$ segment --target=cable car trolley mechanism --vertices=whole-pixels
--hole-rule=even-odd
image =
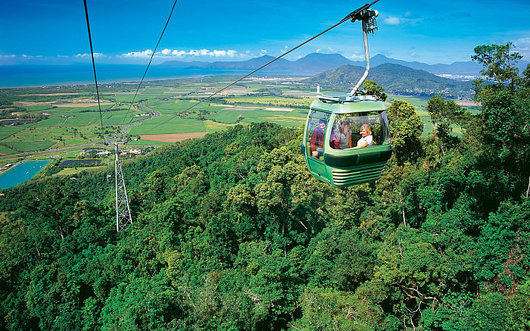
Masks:
[[[308,169],[313,176],[333,186],[340,187],[360,184],[377,180],[381,175],[392,152],[385,104],[375,96],[360,94],[359,89],[369,74],[370,64],[367,33],[376,29],[375,18],[379,13],[366,5],[348,15],[352,22],[358,20],[362,22],[362,26],[366,63],[366,70],[361,78],[348,95],[330,96],[320,96],[312,102],[306,121],[302,148]]]

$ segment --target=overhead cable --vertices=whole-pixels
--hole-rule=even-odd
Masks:
[[[144,80],[148,70],[150,66],[157,49],[163,36],[172,16],[172,14],[176,5],[177,1],[178,0],[175,0],[172,7],[169,15],[156,45],[154,49],[151,54],[149,62],[137,87],[136,90],[135,94],[130,104],[130,106],[124,118],[126,118],[129,113],[136,98],[140,87],[142,84]],[[129,122],[129,124],[132,120],[132,117]]]
[[[84,0],[84,4],[86,20],[87,25],[88,35],[90,47],[92,63],[94,77],[96,90],[98,106],[99,111],[100,121],[101,128],[103,128],[102,116],[102,112],[100,102],[100,98],[98,84],[95,65],[93,47],[92,43],[90,26],[89,21],[89,17],[86,0]]]
[[[340,25],[349,20],[354,21],[358,19],[357,15],[366,9],[381,0],[376,0],[373,2],[365,5],[352,12],[345,17],[340,21],[332,26],[314,36],[300,44],[288,51],[275,58],[249,73],[239,78],[233,82],[222,88],[214,92],[204,99],[203,99],[184,110],[183,112],[186,112],[194,108],[205,101],[209,100],[213,97],[244,79],[250,76],[256,72],[271,64],[281,58],[297,49],[315,39],[325,33]],[[158,127],[168,122],[177,116],[175,113],[171,118],[154,127],[153,129]]]

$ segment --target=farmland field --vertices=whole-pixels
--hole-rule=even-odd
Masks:
[[[230,83],[234,77],[228,76],[217,76],[145,82],[135,97],[137,83],[110,83],[100,86],[101,116],[92,85],[79,85],[44,88],[29,88],[3,89],[11,103],[4,101],[4,114],[11,112],[9,118],[0,123],[0,154],[13,155],[50,149],[63,149],[59,152],[53,152],[53,157],[72,157],[79,154],[83,148],[77,146],[102,142],[104,135],[108,137],[120,132],[127,146],[142,148],[146,146],[169,144],[188,136],[192,137],[225,129],[236,124],[244,125],[255,122],[268,121],[284,126],[301,127],[305,121],[308,107],[315,96],[315,87],[303,84],[299,78],[253,78],[245,80],[213,97],[211,94]],[[387,104],[396,99],[402,99],[414,105],[425,125],[424,135],[433,130],[426,108],[428,98],[389,95]],[[174,135],[179,138],[165,138],[150,135]],[[331,95],[342,91],[325,91]],[[468,108],[475,109],[475,105],[470,104]],[[32,114],[29,118],[23,114]]]
[[[24,129],[22,129],[22,128],[10,126],[0,126],[0,140],[6,139],[8,137]]]

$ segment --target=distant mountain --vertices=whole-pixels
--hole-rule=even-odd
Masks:
[[[291,61],[281,58],[265,68],[261,72],[278,72],[287,74],[306,75],[313,75],[326,70],[334,69],[346,64],[351,64],[352,62],[343,56],[338,54],[328,54],[312,53],[295,61]],[[168,61],[161,64],[161,66],[184,67],[192,67],[214,69],[222,69],[253,70],[273,60],[274,57],[267,55],[244,61],[219,61],[211,63],[205,62],[198,62]]]
[[[244,61],[220,61],[211,63],[206,66],[206,68],[215,69],[247,69],[249,70],[256,69],[265,64],[273,60],[275,58],[269,55],[265,55],[260,57]],[[280,58],[270,65],[266,67],[268,71],[289,71],[292,65],[290,61]]]
[[[423,95],[428,96],[436,94],[442,94],[448,97],[457,98],[470,98],[473,93],[471,82],[464,82],[437,76],[426,71],[414,69],[398,64],[385,63],[372,68],[368,77],[368,79],[376,81],[380,85],[384,87],[386,92],[398,94],[419,95]],[[326,71],[304,81],[310,84],[320,84],[324,89],[337,89],[348,91],[360,78],[364,72],[365,68],[358,66],[345,65],[335,69]]]
[[[360,66],[365,67],[365,61],[352,61],[339,54],[331,54],[313,53],[294,61],[287,60],[282,58],[262,70],[262,72],[290,74],[295,75],[314,75],[327,70],[336,69],[344,65]],[[459,80],[472,80],[480,75],[481,65],[472,61],[460,62],[455,62],[451,64],[429,64],[418,62],[409,62],[386,57],[386,56],[379,54],[370,59],[371,67],[376,67],[383,64],[396,64],[418,70],[422,70],[435,75],[444,75],[450,77],[459,78]],[[168,61],[161,64],[161,66],[188,67],[193,67],[215,69],[230,69],[253,70],[274,59],[274,57],[267,55],[244,61],[220,61],[211,63],[207,62],[198,62]],[[519,61],[518,65],[521,73],[529,63],[525,61]]]
[[[339,54],[331,54],[311,53],[297,60],[292,63],[294,69],[298,72],[305,72],[309,73],[313,72],[321,72],[326,70],[335,69],[339,67],[345,65],[353,63],[343,56]]]
[[[397,64],[419,70],[423,70],[433,74],[447,74],[465,76],[479,76],[482,68],[480,64],[471,61],[463,62],[455,62],[451,64],[437,64],[431,65],[415,61],[411,62],[394,59],[379,54],[370,59],[373,66],[390,63],[391,64]],[[364,62],[358,62],[359,65],[364,65]]]
[[[427,71],[428,72],[437,75],[459,76],[464,79],[467,75],[467,80],[471,80],[476,77],[480,76],[480,70],[482,70],[482,65],[472,61],[462,61],[449,64],[435,64],[431,65],[419,62],[409,62],[386,57],[386,56],[379,54],[371,58],[370,62],[372,66],[376,66],[389,63],[392,64],[397,64],[414,69]],[[524,60],[520,60],[517,67],[518,67],[521,73],[530,63]],[[365,61],[352,61],[351,65],[365,66]]]
[[[184,68],[196,67],[197,68],[203,68],[210,64],[210,62],[194,61],[189,62],[183,61],[166,61],[158,65],[159,66],[179,67]]]

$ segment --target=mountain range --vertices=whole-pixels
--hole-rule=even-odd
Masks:
[[[339,54],[333,54],[311,53],[295,61],[292,61],[281,58],[275,62],[263,69],[261,72],[308,75],[315,75],[327,70],[336,69],[344,65],[360,66],[365,67],[365,61],[352,61]],[[386,57],[380,54],[371,58],[370,63],[372,68],[384,64],[396,64],[418,70],[423,70],[432,74],[445,76],[449,78],[454,78],[462,80],[472,80],[476,77],[480,76],[481,65],[472,61],[462,62],[455,62],[451,64],[429,64],[418,62],[409,62]],[[227,61],[207,62],[193,61],[195,62],[172,61],[167,61],[161,64],[161,66],[186,67],[216,69],[230,69],[253,70],[273,60],[274,57],[267,55],[244,61]],[[520,69],[525,68],[529,63],[525,61],[520,61],[519,65]]]
[[[376,55],[370,59],[371,70],[368,78],[383,86],[386,92],[397,94],[417,95],[430,96],[436,94],[442,94],[447,97],[459,99],[469,99],[473,96],[472,81],[480,76],[481,65],[474,62],[457,62],[450,64],[427,64],[419,62],[410,62],[389,58],[382,55]],[[313,53],[294,61],[287,60],[282,57],[259,72],[271,74],[298,75],[312,76],[303,82],[313,85],[319,85],[326,89],[338,89],[342,90],[351,88],[363,74],[365,67],[365,61],[352,61],[339,54],[331,54]],[[220,62],[189,62],[173,61],[165,62],[160,66],[171,67],[234,70],[254,70],[266,64],[275,58],[271,56],[266,55],[244,61]],[[525,61],[520,61],[518,65],[520,71],[529,64]]]

